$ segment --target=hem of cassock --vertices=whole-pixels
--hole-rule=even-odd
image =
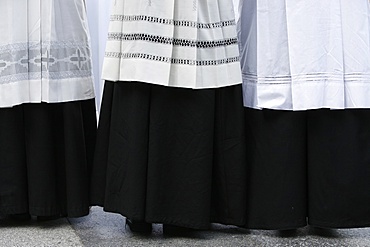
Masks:
[[[203,224],[196,223],[189,221],[178,220],[171,217],[157,217],[153,218],[148,218],[147,217],[146,222],[158,224],[164,224],[171,225],[188,228],[200,230],[205,230],[209,229],[211,224],[210,222]]]
[[[199,222],[196,223],[191,221],[186,221],[175,219],[171,217],[150,217],[152,218],[146,217],[142,218],[142,214],[138,213],[126,213],[121,210],[116,210],[112,208],[105,207],[102,209],[106,212],[119,214],[126,218],[128,218],[135,221],[144,221],[148,223],[159,224],[165,224],[172,225],[189,228],[194,229],[202,230],[206,230],[210,228],[211,221],[203,224],[199,224]]]
[[[10,215],[28,213],[31,215],[36,216],[55,216],[70,217],[72,218],[77,217],[81,217],[85,216],[89,214],[89,207],[79,207],[72,210],[59,209],[53,208],[46,208],[22,206],[11,206],[7,207],[4,207],[0,208],[0,215]]]
[[[23,205],[25,206],[6,206],[0,207],[0,215],[10,215],[19,214],[28,213],[29,210],[28,205]]]
[[[213,223],[225,225],[230,225],[234,226],[241,227],[243,228],[245,224],[245,219],[236,219],[220,217],[211,217],[211,222]]]
[[[77,217],[81,217],[85,216],[89,214],[89,207],[87,206],[78,206],[80,207],[75,207],[67,209],[63,208],[52,208],[34,207],[30,207],[29,210],[30,215],[39,216],[52,216],[59,215],[65,217],[70,217],[72,218]]]
[[[142,214],[138,213],[122,213],[122,211],[104,207],[101,204],[99,205],[94,204],[94,206],[101,206],[105,212],[116,213],[121,215],[132,220],[143,221],[150,223],[159,224],[168,224],[173,225],[190,228],[194,229],[205,230],[209,229],[210,225],[214,223],[218,224],[229,225],[245,228],[244,226],[245,224],[245,220],[235,220],[228,218],[215,218],[211,219],[208,223],[201,224],[192,222],[190,221],[186,222],[181,220],[177,220],[169,217],[155,217],[147,218],[143,219]],[[295,228],[299,228],[297,227],[292,227]],[[302,226],[302,227],[306,225],[306,224]],[[292,228],[288,228],[286,229],[290,229]]]
[[[248,224],[243,226],[243,228],[257,230],[289,230],[301,228],[307,226],[307,222],[306,220],[303,220],[295,222],[291,222],[284,224],[280,223],[275,225],[273,224]]]
[[[309,220],[309,225],[313,227],[323,228],[336,229],[342,229],[357,228],[361,228],[370,227],[370,220],[365,220],[361,222],[357,221],[349,222],[351,221],[343,222],[326,222],[318,220],[311,220],[313,219]]]

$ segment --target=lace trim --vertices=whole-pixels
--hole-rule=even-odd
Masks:
[[[29,43],[19,43],[0,46],[0,84],[22,81],[33,79],[50,79],[55,80],[86,77],[92,76],[91,56],[88,44],[81,42],[31,42]]]
[[[161,24],[168,25],[196,28],[201,29],[205,29],[220,28],[230,26],[235,26],[236,24],[235,20],[230,20],[211,23],[200,23],[192,21],[182,20],[176,20],[156,17],[152,16],[140,15],[129,15],[131,16],[123,15],[111,15],[110,21],[115,21],[131,22],[136,21],[142,21]]]
[[[167,57],[148,54],[140,53],[128,53],[112,52],[108,52],[104,55],[109,58],[130,59],[143,59],[161,62],[175,64],[183,65],[202,66],[215,66],[225,64],[234,63],[239,61],[239,57],[234,57],[216,60],[204,60],[198,61],[200,60],[180,59]]]
[[[108,33],[108,40],[131,41],[144,41],[169,45],[188,47],[205,48],[213,48],[226,46],[233,45],[237,44],[237,38],[230,38],[221,40],[211,41],[202,41],[186,39],[179,39],[167,37],[153,35],[142,33],[129,34],[119,33]]]

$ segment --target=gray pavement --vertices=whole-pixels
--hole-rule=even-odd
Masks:
[[[323,246],[327,247],[332,246],[338,247],[343,246],[370,246],[370,228],[331,230],[319,229],[308,227],[302,228],[295,231],[268,231],[246,230],[231,226],[226,226],[214,224],[210,230],[206,231],[197,231],[182,237],[171,237],[162,235],[162,225],[154,225],[154,230],[152,234],[148,236],[140,236],[132,234],[129,230],[125,229],[124,218],[120,215],[103,212],[101,208],[93,207],[89,216],[76,219],[62,219],[54,221],[44,222],[39,222],[34,219],[25,223],[18,223],[5,219],[0,219],[0,246],[6,246],[29,247],[38,246],[42,247],[61,246],[63,247],[86,246],[96,247],[101,246],[114,247],[123,246],[137,247],[144,246],[191,246],[240,247],[259,246],[263,247],[276,246],[283,247],[287,246],[308,247]]]

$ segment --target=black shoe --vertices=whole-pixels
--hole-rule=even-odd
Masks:
[[[22,213],[24,214],[12,214],[8,215],[8,218],[12,220],[22,222],[31,220],[31,218],[30,214],[26,213]]]
[[[136,221],[126,218],[126,225],[129,226],[130,230],[135,233],[148,234],[152,232],[152,224],[142,221]]]
[[[195,232],[194,229],[183,227],[172,225],[167,224],[163,224],[163,234],[171,236],[188,236]]]

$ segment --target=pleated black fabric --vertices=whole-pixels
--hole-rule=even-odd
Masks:
[[[248,167],[247,176],[248,197],[246,210],[247,216],[246,227],[260,229],[288,229],[302,227],[308,224],[319,227],[340,228],[361,227],[370,226],[370,110],[315,110],[300,112],[246,109],[246,127]]]
[[[308,164],[309,208],[308,217],[310,225],[332,228],[346,228],[370,226],[370,110],[360,109],[334,111],[326,110],[312,111],[308,113]]]
[[[306,225],[307,199],[306,162],[306,116],[304,112],[277,111],[271,110],[255,110],[246,108],[246,114],[247,160],[246,166],[248,166],[247,179],[248,186],[247,203],[246,211],[247,217],[246,228],[268,229],[288,229],[301,227]]]
[[[241,85],[217,89],[197,90],[165,87],[136,82],[106,82],[105,86],[98,132],[97,144],[92,181],[92,204],[104,206],[105,211],[116,212],[135,220],[143,220],[147,222],[169,224],[200,229],[208,227],[210,222],[218,222],[239,225],[245,224],[244,216],[246,183],[244,177],[246,167],[245,152],[244,115],[242,100]]]
[[[88,214],[89,210],[89,192],[90,176],[96,137],[96,116],[94,99],[82,101],[51,104],[24,104],[12,108],[0,109],[0,214],[16,214],[27,213],[38,216],[63,216],[76,217]]]

